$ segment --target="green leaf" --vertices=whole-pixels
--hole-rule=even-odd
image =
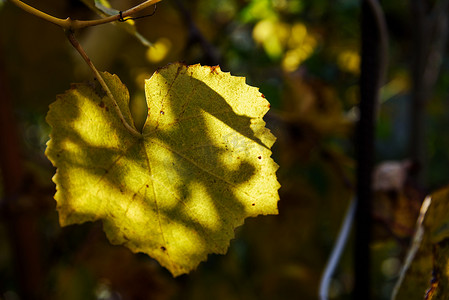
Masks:
[[[175,276],[191,271],[211,253],[225,253],[234,234],[234,229],[243,223],[244,218],[277,213],[278,185],[275,173],[278,167],[271,158],[270,148],[275,140],[262,118],[270,106],[258,89],[247,85],[244,78],[224,73],[217,67],[189,66],[172,64],[156,72],[145,84],[148,114],[141,137],[137,137],[126,130],[113,107],[113,103],[100,88],[90,84],[77,84],[51,104],[47,119],[52,129],[46,154],[58,171],[53,179],[57,186],[56,198],[61,226],[102,219],[105,232],[112,244],[123,244],[133,251],[146,253],[157,260]],[[133,124],[128,104],[129,96],[126,88],[115,75],[104,73],[103,77],[115,98],[126,121]]]
[[[110,1],[104,0],[94,0],[95,4],[95,8],[96,7],[106,14],[109,15],[115,15],[121,13],[117,10],[112,8],[112,7],[109,2]]]

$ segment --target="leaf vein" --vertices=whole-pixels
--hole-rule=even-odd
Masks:
[[[162,182],[156,179],[152,179],[157,182],[168,192],[185,207],[190,211],[193,212],[192,210],[183,199],[180,198]],[[213,245],[218,251],[219,247],[218,244],[210,233],[205,230],[196,217],[191,217],[196,221],[195,223],[196,227],[200,229],[209,239],[213,241]],[[229,211],[226,207],[223,206],[223,208],[228,210]]]
[[[204,118],[204,115],[205,111],[201,111],[199,114],[175,120],[174,122],[166,124],[162,127],[157,127],[148,133],[142,136],[145,138],[150,136],[163,129],[176,125],[181,125],[179,124],[185,121],[200,118]],[[216,118],[219,115],[230,113],[233,113],[233,111],[229,109],[225,110],[212,113],[208,113]]]
[[[176,154],[202,171],[208,174],[233,187],[237,189],[237,186],[233,183],[218,175],[208,170],[202,166],[198,164],[193,160],[187,157],[180,152],[177,151],[155,140],[152,140],[152,142]],[[246,192],[244,191],[240,191],[244,194],[250,198],[253,199],[253,197]]]
[[[165,249],[167,249],[167,244],[164,233],[162,228],[161,215],[161,214],[157,199],[154,184],[154,180],[151,167],[150,161],[147,153],[144,148],[143,150],[144,150],[147,167],[151,184],[153,197],[157,213],[158,223],[160,232],[163,242]],[[175,269],[174,264],[167,250],[166,254],[173,270]]]

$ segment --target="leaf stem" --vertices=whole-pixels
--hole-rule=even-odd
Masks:
[[[118,115],[122,123],[129,132],[133,135],[139,138],[143,135],[137,131],[134,127],[128,124],[123,115],[118,105],[116,100],[103,78],[94,65],[84,50],[76,39],[72,31],[65,31],[68,39],[72,45],[79,53],[85,61],[92,71],[107,95],[112,101]]]
[[[75,30],[87,27],[94,26],[111,22],[121,20],[144,9],[161,1],[162,0],[148,0],[138,5],[119,14],[96,20],[73,20],[69,18],[63,19],[52,16],[18,0],[9,0],[14,4],[25,11],[59,26],[65,30],[68,39],[72,45],[79,53],[92,71],[109,98],[111,99],[118,115],[125,128],[133,135],[140,138],[142,135],[132,126],[126,121],[119,107],[115,98],[103,78],[94,65],[84,50],[76,39],[73,33]]]
[[[69,18],[64,19],[58,18],[43,12],[19,0],[8,0],[17,6],[27,12],[45,20],[61,27],[66,30],[73,31],[84,28],[114,22],[132,15],[140,11],[161,1],[162,0],[147,0],[140,4],[125,11],[123,11],[121,15],[119,14],[95,20],[73,20]]]

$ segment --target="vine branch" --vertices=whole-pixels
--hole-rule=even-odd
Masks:
[[[355,234],[354,265],[355,281],[353,293],[354,299],[372,299],[371,288],[371,258],[372,210],[373,197],[372,186],[372,176],[375,158],[375,148],[374,150],[376,117],[379,95],[379,91],[386,68],[387,32],[382,9],[378,0],[363,0],[361,7],[361,51],[360,98],[359,108],[360,116],[357,124],[356,141],[357,177],[355,219]]]
[[[161,1],[162,0],[148,0],[119,14],[114,15],[99,19],[93,20],[73,20],[69,18],[64,19],[55,17],[39,10],[19,0],[8,0],[20,8],[27,12],[45,20],[61,27],[66,30],[73,31],[84,28],[108,23],[121,20],[134,14],[140,11]]]
[[[148,0],[136,6],[118,14],[95,20],[73,20],[69,18],[63,19],[52,16],[33,7],[19,0],[9,0],[14,4],[25,11],[63,28],[66,33],[68,39],[72,45],[82,57],[92,71],[109,98],[110,98],[117,113],[124,127],[133,135],[140,138],[141,134],[132,126],[125,119],[119,107],[115,98],[103,78],[90,59],[73,34],[75,30],[88,27],[109,23],[115,21],[126,21],[126,18],[144,9],[161,1],[162,0]]]

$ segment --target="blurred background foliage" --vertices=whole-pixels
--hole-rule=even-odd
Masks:
[[[21,143],[21,155],[27,179],[27,197],[37,234],[35,247],[25,250],[38,253],[40,269],[39,293],[48,299],[316,299],[320,278],[354,189],[353,131],[357,117],[360,35],[359,28],[360,0],[215,0],[165,0],[159,3],[155,15],[134,21],[139,33],[154,45],[148,47],[118,26],[108,24],[80,31],[75,34],[98,69],[117,74],[130,90],[131,106],[136,122],[142,126],[145,117],[144,82],[158,68],[175,61],[217,65],[234,75],[245,76],[250,85],[257,86],[270,102],[272,108],[265,118],[267,125],[278,138],[272,154],[280,166],[278,176],[282,187],[280,191],[279,215],[249,219],[239,228],[227,254],[223,256],[213,255],[194,272],[174,279],[153,260],[143,255],[133,255],[128,249],[108,244],[98,223],[60,228],[53,198],[54,186],[51,180],[54,170],[44,155],[49,128],[44,119],[49,105],[74,82],[93,80],[91,72],[79,56],[71,47],[60,29],[22,11],[7,1],[0,1],[0,64],[13,106]],[[448,57],[446,48],[441,59],[441,68],[428,104],[426,124],[430,130],[422,143],[428,151],[427,176],[419,186],[407,180],[414,164],[408,160],[409,120],[413,24],[409,0],[383,1],[390,39],[388,75],[382,90],[378,114],[376,150],[380,166],[375,177],[375,239],[373,243],[373,298],[388,300],[412,233],[423,192],[447,184],[449,156],[446,150],[449,145],[447,88],[449,81]],[[3,216],[0,223],[0,299],[16,299],[19,288],[13,262],[17,256],[12,237],[8,235],[7,217]],[[26,0],[29,4],[60,18],[91,19],[97,15],[85,5],[90,0]],[[353,284],[351,241],[332,282],[330,296],[336,299],[349,299]],[[137,0],[109,1],[116,10],[124,10],[137,4]]]

